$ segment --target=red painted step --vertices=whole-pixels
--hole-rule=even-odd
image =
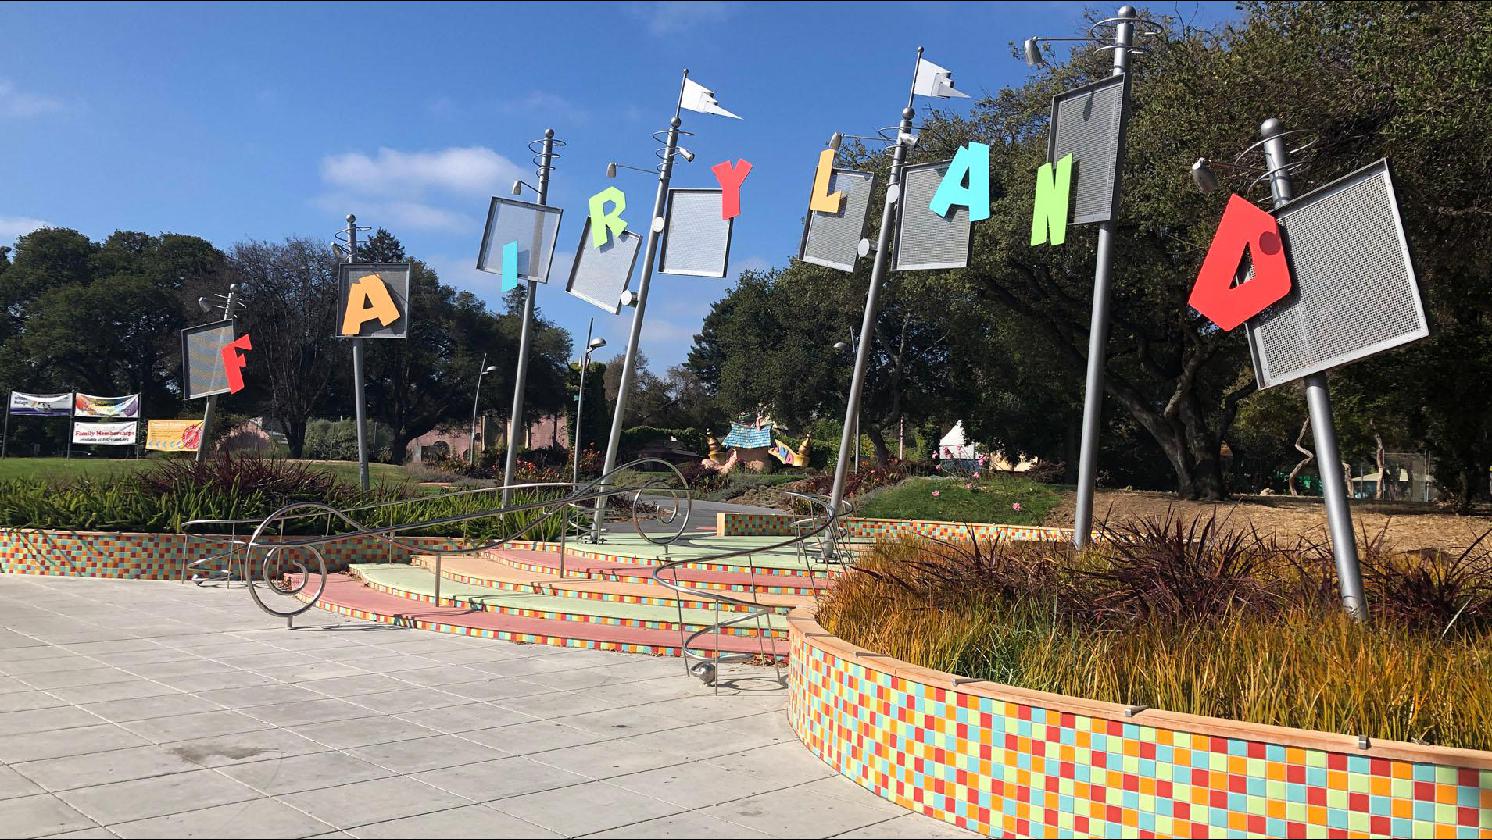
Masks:
[[[680,655],[681,636],[678,632],[572,621],[523,617],[494,612],[451,607],[439,607],[372,590],[345,574],[328,575],[327,586],[317,603],[318,607],[354,617],[442,632],[458,633],[525,643],[534,643],[664,655]],[[728,652],[765,653],[779,657],[788,656],[789,647],[787,641],[723,635],[718,638],[718,649]],[[717,637],[710,635],[697,639],[693,650],[717,650]]]
[[[794,594],[813,594],[829,585],[828,575],[811,577],[806,575],[714,571],[686,567],[677,567],[678,580],[687,585],[696,585],[700,588]],[[652,570],[657,566],[634,563],[606,561],[567,556],[565,566],[569,574],[583,573],[598,577],[643,582],[651,580]],[[501,560],[516,568],[531,568],[557,573],[559,569],[559,555],[555,552],[500,548],[483,552],[486,556]],[[672,580],[673,571],[665,574]]]

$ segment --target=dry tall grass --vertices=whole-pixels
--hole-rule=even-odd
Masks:
[[[1282,545],[1249,533],[1219,533],[1214,521],[1188,523],[1166,518],[1108,533],[1100,548],[1080,555],[1064,545],[1035,543],[955,544],[911,540],[881,543],[822,599],[818,619],[828,630],[856,644],[931,668],[1043,691],[1210,716],[1370,737],[1492,750],[1492,554],[1478,546],[1460,555],[1389,554],[1376,541],[1365,541],[1364,573],[1372,619],[1364,625],[1346,619],[1338,606],[1329,550],[1313,544]]]

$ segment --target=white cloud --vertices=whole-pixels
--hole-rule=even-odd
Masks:
[[[37,229],[52,226],[48,221],[26,217],[0,217],[0,243],[6,243],[11,242]]]
[[[454,147],[440,150],[407,152],[383,147],[372,155],[356,152],[325,156],[321,163],[321,178],[329,190],[315,200],[316,205],[339,216],[351,210],[372,223],[401,230],[418,229],[465,233],[481,229],[481,221],[474,213],[453,211],[446,205],[453,199],[472,212],[486,205],[475,197],[506,193],[512,181],[525,175],[522,168],[487,147]]]
[[[524,176],[524,169],[487,147],[454,147],[436,151],[405,152],[385,147],[372,156],[358,152],[327,156],[321,162],[322,181],[336,187],[364,194],[419,195],[430,189],[466,194],[491,194],[509,186],[513,180]]]
[[[589,120],[589,112],[561,95],[546,91],[535,90],[522,97],[505,102],[499,107],[506,113],[520,114],[532,117],[543,123],[582,124]]]
[[[62,111],[67,108],[62,100],[52,97],[24,92],[20,90],[10,80],[0,78],[0,118],[12,118],[23,119]]]
[[[665,36],[682,32],[700,25],[722,23],[735,14],[737,4],[729,2],[668,2],[633,3],[630,10],[633,15],[643,20],[653,36]]]

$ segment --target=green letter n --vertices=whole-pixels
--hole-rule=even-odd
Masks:
[[[1050,163],[1043,164],[1038,171],[1037,175],[1031,233],[1031,246],[1048,243],[1054,246],[1064,244],[1069,205],[1073,157],[1069,154],[1058,160],[1055,167]]]

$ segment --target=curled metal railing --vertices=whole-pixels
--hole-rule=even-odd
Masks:
[[[441,561],[444,556],[479,553],[519,540],[558,522],[559,576],[564,578],[567,541],[592,535],[597,499],[618,497],[623,504],[601,506],[613,523],[625,512],[642,539],[665,548],[662,561],[652,569],[651,580],[677,594],[682,656],[687,673],[715,685],[722,663],[761,660],[778,667],[780,658],[771,647],[770,617],[777,609],[761,603],[754,585],[749,593],[693,585],[681,579],[680,568],[689,563],[714,563],[744,557],[753,583],[758,570],[752,555],[794,547],[812,582],[816,571],[853,560],[844,521],[850,510],[847,502],[832,510],[827,497],[784,491],[808,512],[790,523],[790,534],[773,544],[670,558],[667,549],[685,533],[694,502],[688,482],[673,465],[659,458],[631,461],[596,479],[577,482],[539,482],[464,489],[343,509],[312,501],[288,504],[263,519],[194,520],[181,526],[186,550],[199,541],[217,543],[214,552],[189,564],[195,583],[234,578],[235,567],[255,603],[267,613],[290,620],[314,607],[326,589],[329,574],[325,548],[354,540],[374,540],[385,546],[390,561],[395,551],[435,556],[435,605],[440,606]],[[537,514],[508,533],[444,547],[410,542],[411,533],[530,513]],[[455,499],[477,499],[492,497],[492,504],[435,517],[370,525],[369,519],[395,518],[393,508],[443,505]],[[755,621],[761,649],[755,653],[723,651],[719,638],[727,629]],[[692,631],[685,622],[684,599],[715,604],[715,621]],[[618,472],[640,468],[652,468],[660,478],[615,488]],[[502,505],[503,490],[532,493],[541,497]],[[717,638],[713,650],[697,643],[712,634]],[[662,530],[645,530],[645,520],[662,525]]]
[[[783,490],[784,495],[807,504],[808,515],[792,522],[791,536],[778,543],[671,560],[667,559],[653,569],[652,580],[679,595],[715,604],[715,621],[692,632],[688,631],[684,621],[683,597],[676,599],[682,638],[681,653],[686,671],[708,685],[715,685],[719,676],[719,665],[761,659],[777,667],[778,658],[770,647],[769,617],[777,612],[773,606],[760,604],[754,585],[749,593],[750,599],[729,594],[732,590],[691,586],[679,580],[679,568],[689,563],[714,562],[745,556],[753,584],[758,571],[751,555],[795,546],[812,579],[814,564],[828,558],[834,563],[842,557],[835,544],[839,533],[839,513],[831,508],[827,497]],[[755,622],[760,650],[755,653],[723,651],[719,637],[729,627]],[[697,640],[712,635],[717,638],[713,650],[696,644]],[[736,606],[738,615],[722,619],[720,613],[723,606]]]

